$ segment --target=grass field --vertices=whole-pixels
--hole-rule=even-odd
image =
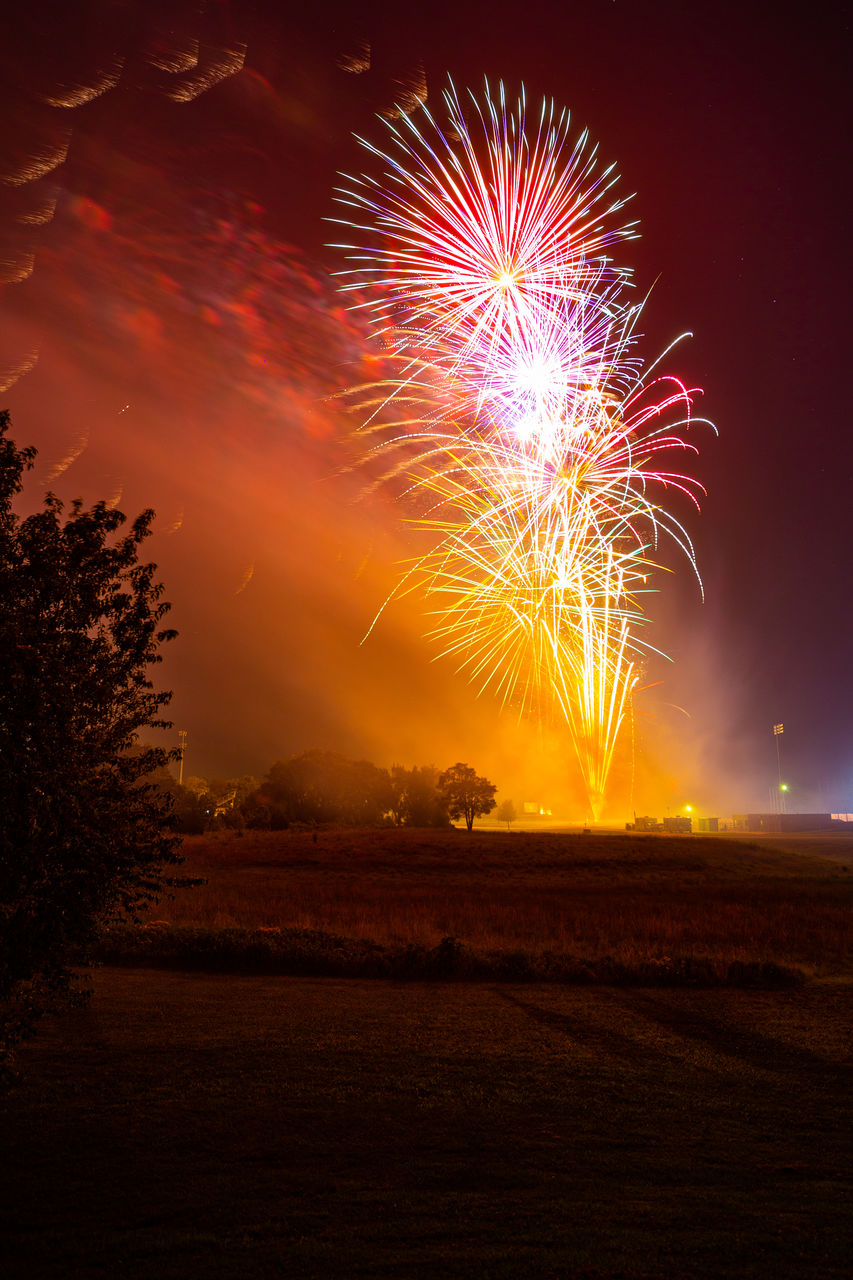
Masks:
[[[206,929],[207,946],[218,931],[253,931],[256,945],[273,946],[276,930],[315,931],[387,947],[434,947],[450,936],[479,956],[521,954],[542,969],[543,957],[568,957],[564,970],[604,973],[603,961],[647,977],[657,969],[664,975],[697,960],[722,975],[733,965],[779,965],[810,977],[849,973],[853,895],[853,842],[843,836],[734,838],[500,832],[492,831],[340,831],[225,834],[187,839],[183,874],[208,882],[157,904],[145,949],[137,947],[136,958],[154,957],[165,930]]]
[[[849,1095],[851,843],[840,837],[739,839],[483,832],[296,832],[189,839],[184,875],[207,882],[159,903],[150,921],[123,935],[124,963],[223,969],[219,973],[107,967],[95,971],[91,1005],[47,1023],[20,1055],[24,1081],[0,1105],[0,1272],[5,1280],[257,1280],[383,1277],[389,1280],[719,1280],[839,1280],[850,1273]],[[264,974],[308,972],[323,956],[330,963],[407,982]],[[800,979],[792,986],[761,984],[774,967]],[[527,956],[529,977],[559,974],[563,981],[512,982]],[[445,981],[416,981],[426,971]]]
[[[25,1083],[0,1105],[0,1272],[6,1280],[234,1280],[386,1278],[390,1280],[720,1280],[841,1280],[850,1266],[849,1069],[850,985],[821,979],[788,991],[617,989],[499,984],[411,984],[106,969],[98,972],[90,1008],[50,1023],[24,1051]]]

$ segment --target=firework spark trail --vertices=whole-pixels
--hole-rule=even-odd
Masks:
[[[642,649],[642,603],[662,535],[676,542],[695,569],[694,549],[684,528],[663,503],[670,490],[696,501],[701,485],[678,472],[659,469],[660,454],[692,448],[679,433],[690,426],[692,391],[675,378],[645,372],[634,348],[641,305],[629,295],[630,274],[607,257],[610,247],[635,235],[635,223],[614,221],[622,209],[613,168],[601,169],[585,132],[571,145],[568,114],[543,101],[537,124],[528,130],[524,94],[510,110],[502,84],[494,98],[486,85],[485,99],[460,99],[452,85],[444,96],[447,126],[426,110],[390,123],[386,148],[361,140],[384,172],[351,179],[338,193],[358,242],[341,245],[350,260],[342,289],[364,289],[385,354],[387,375],[356,393],[372,455],[381,458],[383,480],[396,476],[414,510],[412,520],[429,539],[429,551],[414,560],[392,597],[415,589],[425,592],[433,617],[430,635],[482,691],[488,688],[523,712],[556,708],[568,724],[592,812],[598,818],[621,724],[628,708]]]
[[[424,129],[408,117],[387,125],[393,143],[385,152],[364,139],[361,143],[388,167],[380,179],[364,174],[338,193],[339,202],[367,215],[368,221],[341,220],[347,227],[365,232],[366,244],[339,244],[356,264],[344,289],[372,282],[383,297],[372,304],[377,313],[453,342],[461,359],[477,348],[485,352],[507,332],[523,335],[528,324],[557,297],[575,303],[600,283],[600,272],[606,268],[613,279],[625,277],[604,259],[605,248],[633,234],[633,222],[611,229],[606,221],[626,203],[620,198],[603,207],[616,179],[612,166],[597,173],[597,156],[584,131],[565,158],[570,118],[544,101],[534,139],[526,135],[524,95],[509,114],[502,85],[496,103],[487,92],[485,114],[472,94],[486,151],[486,164],[481,163],[477,140],[467,126],[463,104],[453,88],[444,95],[449,119],[445,129],[423,108]]]

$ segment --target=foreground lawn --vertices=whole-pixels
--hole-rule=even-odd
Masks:
[[[849,973],[853,924],[853,842],[846,836],[767,838],[633,836],[484,831],[340,831],[228,834],[187,839],[185,874],[204,882],[159,904],[152,914],[159,940],[136,958],[155,964],[167,959],[170,948],[163,945],[162,929],[207,929],[207,939],[190,940],[182,955],[203,948],[216,968],[212,930],[304,930],[389,947],[433,947],[451,937],[478,956],[515,953],[508,973],[522,976],[526,968],[560,977],[585,970],[604,981],[619,967],[646,982],[655,970],[676,979],[692,963],[724,980],[730,965],[777,965],[811,976]],[[336,970],[315,966],[313,972],[372,973],[352,956]],[[276,938],[253,938],[254,950],[276,950]],[[502,965],[492,960],[480,967],[497,977]],[[405,965],[387,963],[384,969],[403,977]],[[240,952],[239,939],[231,939],[230,950]],[[121,959],[116,949],[103,958]]]
[[[101,970],[90,1008],[50,1023],[22,1055],[27,1080],[0,1105],[0,1271],[6,1280],[335,1277],[633,1280],[685,1277],[840,1277],[849,1274],[849,1073],[844,1073],[852,989],[842,982],[813,982],[789,991],[614,989],[498,984],[427,984]]]

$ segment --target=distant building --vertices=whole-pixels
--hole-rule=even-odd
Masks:
[[[720,829],[718,817],[700,817],[696,819],[698,831],[709,833],[717,833]]]
[[[524,801],[522,805],[522,811],[525,816],[537,816],[548,817],[552,816],[552,810],[543,806],[538,803],[529,801]]]
[[[645,833],[657,833],[664,832],[673,834],[692,834],[692,817],[679,815],[666,817],[661,821],[654,817],[644,815],[636,817],[634,822],[626,824],[626,830]],[[715,825],[718,819],[707,819],[703,821],[712,821]],[[716,824],[713,828],[704,828],[717,830]]]
[[[784,833],[804,832],[831,829],[833,825],[832,816],[828,813],[793,813],[789,814],[769,813],[733,814],[733,829],[755,832]]]

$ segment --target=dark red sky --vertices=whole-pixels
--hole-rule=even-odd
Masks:
[[[159,512],[150,555],[159,562],[180,634],[163,669],[177,722],[190,731],[188,769],[200,773],[264,772],[274,759],[313,744],[405,764],[470,758],[514,798],[572,796],[568,750],[560,734],[535,732],[472,693],[446,664],[432,664],[415,601],[394,607],[365,648],[357,643],[393,580],[407,538],[389,496],[360,497],[357,478],[343,473],[350,425],[333,395],[358,379],[364,342],[335,295],[326,225],[336,170],[360,165],[351,130],[376,132],[371,118],[423,72],[433,101],[449,71],[462,86],[496,78],[564,103],[618,165],[643,236],[628,248],[641,287],[656,283],[643,321],[649,358],[684,328],[695,334],[668,366],[706,391],[701,405],[721,434],[702,433],[696,472],[710,491],[701,516],[689,519],[707,595],[701,604],[686,565],[662,585],[652,638],[676,663],[651,663],[646,679],[664,683],[638,701],[636,807],[653,809],[691,799],[727,812],[746,804],[765,807],[776,764],[770,725],[784,721],[785,768],[799,808],[853,807],[848,510],[853,496],[846,389],[848,187],[847,21],[840,6],[622,3],[377,6],[242,4],[88,2],[57,10],[22,5],[2,53],[4,144],[1,225],[7,286],[0,302],[0,366],[14,372],[39,354],[30,373],[3,378],[18,440],[39,446],[38,486]],[[354,75],[339,64],[367,41],[371,70]],[[198,38],[199,64],[172,70]],[[31,218],[56,199],[55,216],[39,226]]]

